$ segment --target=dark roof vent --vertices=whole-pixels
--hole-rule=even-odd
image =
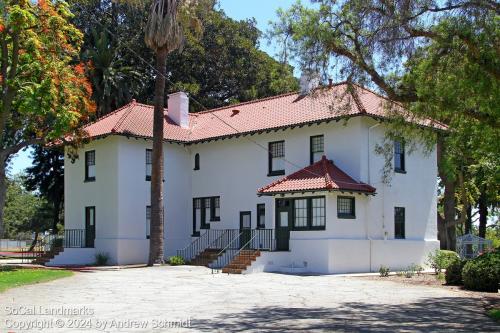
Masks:
[[[238,115],[240,111],[236,109],[233,109],[232,112],[231,117]]]

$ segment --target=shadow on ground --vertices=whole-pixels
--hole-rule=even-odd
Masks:
[[[451,297],[445,298],[425,299],[417,303],[394,305],[352,303],[332,304],[332,308],[320,308],[256,307],[241,313],[234,313],[216,317],[211,320],[191,320],[191,328],[199,331],[210,332],[240,332],[244,331],[267,332],[299,332],[324,331],[347,332],[392,332],[396,331],[413,332],[473,332],[500,332],[500,325],[486,316],[484,308],[479,300],[465,297]]]

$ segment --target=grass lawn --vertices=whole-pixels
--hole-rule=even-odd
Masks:
[[[73,272],[64,270],[35,269],[27,269],[16,267],[5,266],[0,268],[0,293],[10,288],[18,287],[23,285],[32,284],[49,281],[73,275]]]

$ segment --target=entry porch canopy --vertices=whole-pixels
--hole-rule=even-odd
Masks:
[[[369,185],[355,180],[334,164],[333,160],[328,160],[324,154],[321,160],[313,164],[280,179],[268,185],[258,189],[257,194],[260,196],[266,195],[271,196],[296,193],[315,192],[329,192],[334,191],[363,193],[369,195],[375,195],[376,189]]]

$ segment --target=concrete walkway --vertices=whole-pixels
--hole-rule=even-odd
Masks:
[[[27,286],[10,290],[0,295],[0,331],[21,331],[20,325],[29,325],[28,321],[44,320],[53,325],[43,331],[58,332],[160,332],[164,331],[181,332],[314,332],[327,331],[350,332],[384,332],[393,331],[416,332],[444,331],[455,332],[500,332],[500,326],[486,316],[479,300],[466,297],[463,292],[423,286],[408,286],[397,283],[342,276],[299,276],[264,273],[245,275],[214,275],[204,267],[180,267],[160,267],[131,269],[116,271],[101,271],[79,272],[72,277],[38,285]],[[188,328],[171,328],[176,320]],[[35,314],[25,314],[31,306],[35,306]],[[54,314],[41,316],[39,312],[51,312]],[[135,323],[143,328],[132,327]],[[79,312],[72,315],[68,311]]]

